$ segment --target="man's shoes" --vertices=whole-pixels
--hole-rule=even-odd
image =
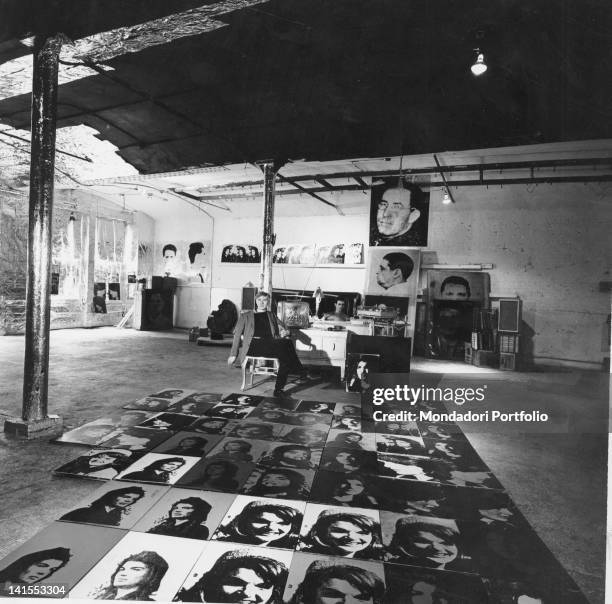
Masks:
[[[286,394],[281,388],[280,390],[276,389],[273,392],[273,397],[278,398],[282,398],[286,396]]]

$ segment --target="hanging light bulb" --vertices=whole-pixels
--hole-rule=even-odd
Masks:
[[[444,193],[442,200],[443,205],[455,204],[455,200],[448,186],[443,187]]]
[[[479,76],[486,72],[487,66],[484,60],[484,52],[483,54],[479,48],[475,49],[476,55],[476,60],[474,64],[470,68],[472,72],[475,76]]]

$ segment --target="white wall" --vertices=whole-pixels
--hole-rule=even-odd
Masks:
[[[453,192],[457,204],[441,205],[439,192],[432,192],[430,227],[430,249],[437,251],[437,261],[443,263],[491,262],[495,267],[491,272],[491,295],[496,296],[519,296],[523,301],[523,320],[533,332],[533,353],[537,360],[549,362],[565,360],[578,364],[593,363],[600,365],[607,349],[607,316],[610,311],[610,295],[598,291],[599,281],[610,280],[610,239],[612,216],[609,208],[612,194],[599,185],[568,184],[555,185],[458,188]]]
[[[188,204],[175,201],[171,197],[167,203],[166,211],[160,217],[156,217],[156,223],[155,236],[157,242],[177,240],[210,240],[212,236],[212,219],[207,214]]]

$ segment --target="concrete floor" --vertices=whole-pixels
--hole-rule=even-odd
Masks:
[[[463,379],[488,383],[487,405],[508,409],[544,408],[562,411],[563,420],[542,434],[539,427],[501,431],[491,424],[486,432],[462,425],[473,445],[515,501],[519,508],[593,604],[604,603],[606,507],[608,375],[580,371],[516,373],[480,370],[460,364],[416,359],[411,370],[415,384],[435,378],[451,384],[453,372],[468,370]],[[186,332],[155,333],[113,328],[57,330],[51,333],[49,412],[62,415],[67,430],[101,416],[105,412],[169,386],[221,393],[238,392],[241,372],[226,365],[227,347],[199,347],[189,342]],[[0,558],[39,531],[100,485],[94,481],[53,477],[51,471],[84,451],[81,446],[57,445],[42,441],[23,442],[1,436]],[[24,337],[0,337],[0,415],[20,415],[23,372]],[[339,383],[320,380],[299,388],[296,397],[340,402],[352,400],[358,395],[345,393]],[[271,393],[273,383],[267,382],[252,393]]]

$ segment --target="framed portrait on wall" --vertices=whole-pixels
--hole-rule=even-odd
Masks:
[[[364,263],[364,243],[350,243],[345,246],[346,250],[345,260],[345,264],[350,265],[360,265]]]
[[[345,260],[347,247],[344,243],[333,244],[317,246],[316,263],[317,265],[325,264],[345,264]]]
[[[302,251],[303,245],[301,244],[289,244],[286,248],[286,264],[300,264],[300,256]]]
[[[223,247],[221,258],[221,263],[259,263],[261,260],[261,252],[258,246],[250,244],[228,244]]]
[[[211,257],[211,241],[207,240],[205,241],[190,241],[187,250],[187,254],[189,263],[186,267],[186,274],[189,281],[196,282],[205,283],[209,280]]]
[[[273,257],[273,264],[286,264],[287,262],[286,250],[286,246],[280,246],[274,248]]]
[[[391,247],[395,246],[426,247],[428,242],[429,192],[425,192],[417,185],[395,177],[378,180],[371,188],[370,213],[370,246],[378,246]]]
[[[366,295],[374,296],[407,297],[414,300],[416,296],[419,277],[420,261],[420,250],[415,250],[403,248],[371,248],[368,255],[366,278]]]

